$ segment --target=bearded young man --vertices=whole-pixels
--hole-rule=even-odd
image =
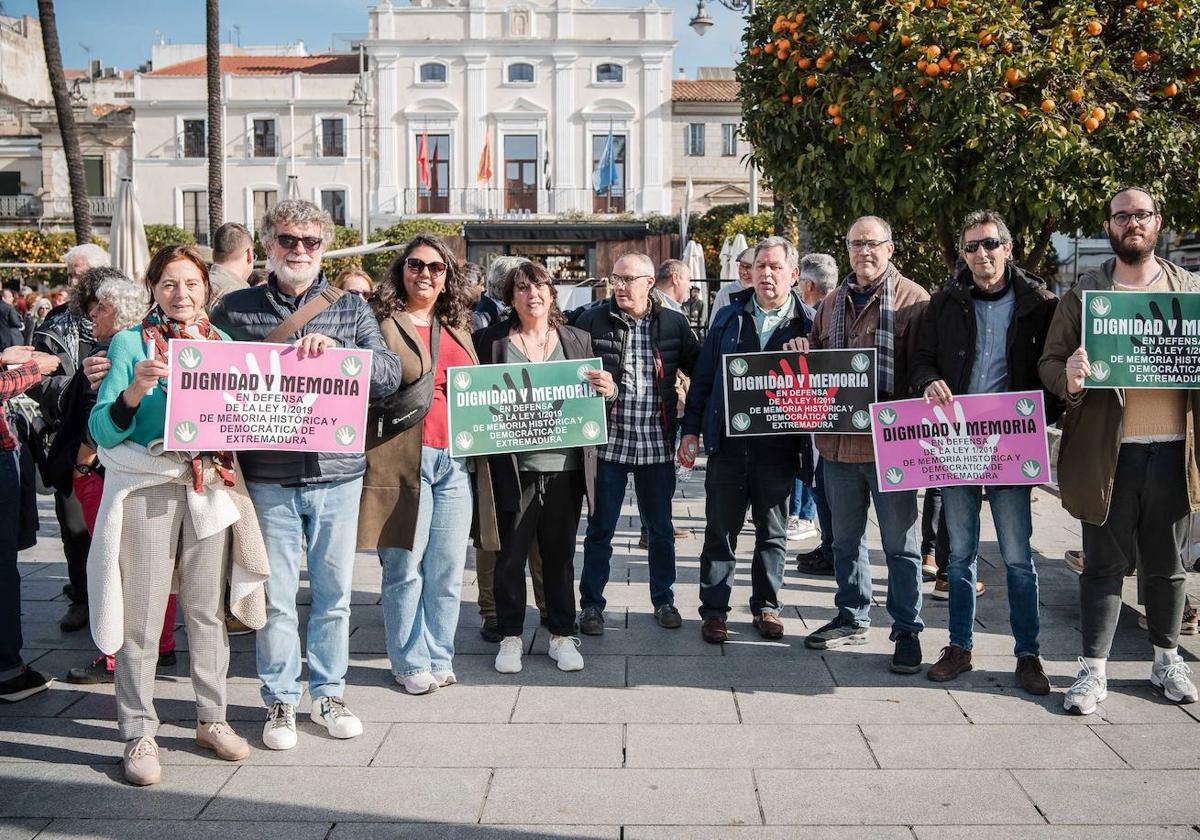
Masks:
[[[1061,301],[1050,328],[1038,371],[1045,386],[1067,404],[1058,464],[1059,487],[1064,508],[1082,522],[1085,563],[1080,579],[1080,610],[1083,650],[1078,677],[1063,698],[1066,712],[1089,715],[1107,698],[1106,665],[1122,604],[1123,576],[1135,556],[1142,581],[1149,634],[1155,652],[1149,682],[1172,703],[1194,703],[1198,693],[1177,646],[1185,595],[1184,555],[1190,513],[1200,509],[1200,479],[1194,438],[1200,425],[1200,390],[1085,388],[1091,366],[1082,342],[1082,290],[1128,293],[1200,291],[1200,278],[1153,254],[1163,222],[1156,201],[1147,190],[1133,186],[1119,191],[1111,198],[1104,227],[1116,256],[1085,276]]]
[[[264,745],[280,751],[297,745],[295,713],[302,694],[301,653],[296,602],[302,557],[306,555],[312,607],[307,624],[307,657],[313,722],[324,726],[334,738],[352,738],[362,733],[362,724],[343,702],[348,656],[349,619],[359,506],[366,463],[364,455],[263,450],[241,452],[238,459],[266,541],[271,569],[266,587],[267,623],[256,635],[256,656],[263,700],[269,710],[263,732]],[[320,260],[334,233],[329,214],[307,200],[287,200],[276,204],[264,217],[261,228],[270,274],[266,284],[227,293],[211,311],[211,322],[239,341],[262,341],[278,326],[329,287]],[[400,381],[399,359],[387,349],[368,303],[356,295],[341,295],[285,340],[298,347],[302,358],[339,347],[372,351],[370,395],[374,400],[397,391]]]

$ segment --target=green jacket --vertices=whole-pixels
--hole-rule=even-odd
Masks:
[[[1057,472],[1063,506],[1075,518],[1094,525],[1102,525],[1107,519],[1117,461],[1123,435],[1124,389],[1084,388],[1079,394],[1069,395],[1066,389],[1066,361],[1082,344],[1082,290],[1110,290],[1116,257],[1105,262],[1099,269],[1083,275],[1076,286],[1063,296],[1052,320],[1039,366],[1039,374],[1046,388],[1066,403]],[[1186,413],[1186,447],[1187,479],[1190,508],[1193,512],[1200,510],[1200,476],[1196,456],[1200,426],[1200,390],[1190,390]],[[1171,262],[1156,258],[1165,271],[1169,291],[1200,291],[1200,278]]]

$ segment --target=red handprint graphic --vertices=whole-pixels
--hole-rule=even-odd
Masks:
[[[788,421],[801,429],[822,429],[826,424],[827,418],[836,405],[836,398],[839,388],[812,388],[808,360],[805,355],[797,355],[798,374],[794,374],[789,362],[785,359],[780,361],[780,370],[771,372],[780,377],[794,377],[797,386],[792,389],[765,390],[765,394],[771,406],[782,410]]]

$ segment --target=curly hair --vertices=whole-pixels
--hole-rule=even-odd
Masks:
[[[322,232],[321,236],[326,248],[332,242],[335,232],[333,220],[329,213],[311,202],[301,199],[286,199],[275,204],[263,217],[259,233],[264,247],[269,249],[274,240],[276,228],[284,224],[299,225],[320,224]]]
[[[429,247],[436,251],[445,265],[445,284],[435,303],[434,314],[442,325],[469,331],[471,320],[468,289],[464,277],[452,252],[443,240],[430,234],[419,234],[410,241],[391,264],[377,287],[371,303],[377,318],[381,321],[407,308],[407,291],[404,284],[405,262],[418,247]]]
[[[566,319],[558,305],[556,287],[548,270],[541,264],[526,259],[522,259],[506,273],[502,288],[502,301],[512,309],[511,318],[515,320],[519,317],[513,304],[514,293],[517,282],[522,279],[531,284],[549,288],[551,299],[549,318],[550,328],[556,328],[566,323]]]
[[[145,287],[123,276],[107,279],[99,285],[95,293],[95,301],[107,301],[113,308],[115,313],[114,322],[115,331],[119,332],[140,323],[148,310],[149,304]]]
[[[128,276],[118,269],[110,266],[100,266],[89,269],[81,275],[76,283],[68,291],[68,309],[73,315],[86,318],[89,311],[97,299],[97,290],[104,283],[111,280],[119,280],[127,282],[132,282]]]

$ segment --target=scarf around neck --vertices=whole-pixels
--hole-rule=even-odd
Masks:
[[[882,394],[893,395],[895,386],[895,318],[894,303],[895,285],[900,273],[890,262],[886,269],[871,288],[878,288],[880,312],[876,334],[878,391]],[[831,345],[833,349],[846,349],[846,310],[851,288],[857,285],[857,276],[852,272],[839,285],[836,294],[831,335]]]
[[[168,318],[159,306],[155,306],[143,320],[141,326],[143,342],[153,342],[155,354],[168,359],[168,343],[170,339],[214,340],[223,341],[221,334],[212,326],[206,317],[201,317],[190,325]],[[218,475],[226,487],[235,487],[235,463],[231,451],[211,452],[212,460]],[[203,463],[201,453],[194,453],[191,458],[193,489],[196,493],[203,493]]]

